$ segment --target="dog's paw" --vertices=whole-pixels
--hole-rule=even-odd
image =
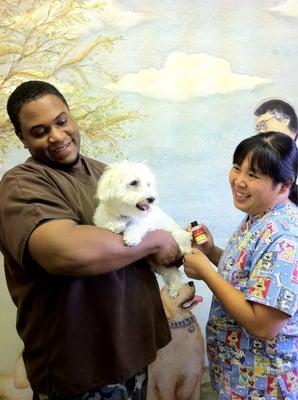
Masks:
[[[125,226],[123,224],[111,223],[107,223],[105,227],[105,229],[107,229],[115,233],[122,233],[124,229]]]
[[[190,254],[191,252],[191,248],[192,250],[191,246],[179,246],[179,248],[181,252],[182,256],[186,254]]]
[[[192,237],[192,233],[184,230],[182,229],[177,229],[172,232],[172,234],[177,242],[181,251],[182,255],[187,254],[191,252]]]
[[[138,235],[134,235],[131,233],[124,233],[123,238],[123,242],[124,240],[125,245],[130,246],[135,246],[139,244],[141,242],[142,238]]]

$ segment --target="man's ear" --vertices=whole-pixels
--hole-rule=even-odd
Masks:
[[[16,135],[17,135],[22,142],[24,146],[24,148],[27,148],[27,146],[24,142],[24,138],[22,133],[21,131],[17,131],[15,130]]]

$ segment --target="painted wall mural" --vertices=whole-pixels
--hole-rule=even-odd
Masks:
[[[265,99],[275,97],[282,98],[298,109],[295,80],[298,55],[296,42],[298,35],[298,3],[294,0],[105,0],[4,0],[0,5],[0,176],[11,166],[24,160],[29,154],[21,147],[7,119],[5,107],[8,95],[19,82],[30,79],[48,80],[59,88],[67,99],[81,129],[84,153],[108,162],[121,158],[147,162],[155,173],[161,194],[160,205],[184,227],[195,219],[208,225],[218,245],[223,247],[243,215],[233,208],[227,177],[233,151],[238,142],[254,133],[254,109]],[[1,259],[1,267],[0,286],[0,376],[13,376],[21,345],[15,331],[15,309],[8,296]],[[194,311],[203,330],[207,319],[211,296],[207,286],[196,281],[197,292],[205,299]]]
[[[7,94],[22,81],[31,79],[48,80],[60,86],[62,92],[70,99],[73,112],[80,124],[81,129],[84,134],[83,151],[92,156],[98,156],[103,153],[108,152],[116,153],[120,151],[117,143],[119,139],[128,137],[122,124],[126,121],[138,118],[138,112],[124,110],[117,96],[102,95],[100,91],[100,76],[106,76],[110,79],[109,69],[105,69],[103,62],[106,53],[110,53],[117,42],[123,39],[121,35],[111,33],[103,34],[97,29],[96,22],[104,7],[104,1],[51,1],[30,0],[15,2],[5,1],[0,4],[1,19],[0,36],[2,45],[0,49],[1,65],[0,88],[1,109],[0,126],[0,155],[4,153],[10,145],[18,144],[6,116],[5,109]],[[97,92],[90,93],[90,86],[95,78],[96,85],[92,84],[93,88],[98,88]]]

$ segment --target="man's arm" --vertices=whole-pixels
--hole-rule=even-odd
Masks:
[[[121,268],[149,255],[153,255],[159,264],[170,264],[180,255],[177,243],[169,232],[159,230],[148,233],[141,243],[137,246],[129,247],[124,245],[121,235],[90,225],[77,225],[73,220],[53,220],[45,223],[37,227],[32,233],[29,239],[28,246],[29,252],[32,258],[43,268],[50,273],[73,276],[87,276],[96,275],[113,271]]]

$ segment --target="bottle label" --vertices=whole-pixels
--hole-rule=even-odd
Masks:
[[[201,244],[205,243],[207,240],[207,236],[203,227],[199,225],[192,229],[192,231],[193,237],[196,243],[200,245]]]

